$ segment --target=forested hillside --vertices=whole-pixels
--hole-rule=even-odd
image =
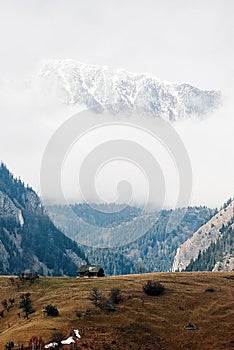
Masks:
[[[42,275],[76,275],[78,265],[87,261],[83,252],[77,244],[57,229],[46,214],[41,203],[39,198],[33,190],[27,186],[19,179],[15,179],[3,163],[0,166],[0,274],[17,274],[26,269],[30,269]]]
[[[104,215],[97,205],[95,210],[85,204],[79,204],[71,209],[66,206],[54,206],[48,209],[51,217],[54,222],[62,231],[80,244],[84,242],[84,236],[89,244],[83,244],[84,251],[90,262],[99,264],[103,266],[107,274],[120,274],[135,273],[139,271],[167,271],[171,269],[174,257],[177,249],[179,245],[192,236],[197,229],[210,219],[215,211],[205,207],[189,207],[182,221],[173,230],[168,232],[167,228],[169,220],[174,216],[175,223],[181,213],[182,209],[173,210],[164,210],[160,212],[150,213],[144,213],[135,208],[127,207],[123,213],[108,213],[107,207]],[[113,247],[105,247],[101,248],[94,245],[100,242],[100,237],[107,238],[106,243],[114,242],[121,243]],[[112,240],[108,239],[109,234]],[[144,234],[138,235],[139,232]]]

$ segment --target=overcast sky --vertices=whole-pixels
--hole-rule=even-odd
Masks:
[[[202,88],[215,89],[226,88],[231,82],[233,74],[234,42],[233,38],[234,28],[233,14],[234,10],[234,2],[230,0],[103,0],[62,0],[54,0],[50,1],[38,0],[5,1],[0,0],[0,27],[1,73],[12,75],[33,70],[43,59],[61,57],[77,59],[84,62],[103,65],[135,71],[152,73],[164,80],[188,82]]]
[[[4,82],[11,80],[13,85],[23,81],[39,69],[44,60],[54,58],[71,58],[85,63],[105,65],[114,68],[121,68],[134,72],[144,72],[151,73],[163,80],[188,83],[203,89],[213,89],[222,90],[223,96],[227,96],[228,102],[221,112],[216,114],[213,121],[209,118],[202,124],[178,126],[190,152],[194,155],[194,164],[199,168],[198,159],[203,149],[213,147],[213,152],[205,156],[209,158],[212,154],[212,163],[204,165],[209,178],[216,173],[212,186],[218,183],[217,187],[218,195],[212,194],[212,187],[209,188],[206,201],[203,193],[209,181],[202,181],[202,190],[194,194],[194,203],[217,205],[233,194],[233,166],[228,163],[233,161],[232,131],[234,126],[231,99],[234,89],[234,0],[139,0],[73,0],[53,1],[37,0],[6,1],[0,0],[0,79],[1,137],[0,144],[3,161],[18,175],[38,189],[38,184],[41,154],[48,138],[41,122],[40,100],[32,100],[30,94],[17,90],[6,89]],[[203,137],[198,144],[191,142],[192,138],[186,127]],[[199,182],[198,176],[195,189]],[[40,137],[43,132],[44,138]],[[201,161],[205,163],[205,158]]]

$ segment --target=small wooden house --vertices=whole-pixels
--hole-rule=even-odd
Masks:
[[[102,267],[98,265],[82,265],[78,270],[78,277],[103,277],[105,276],[104,271]]]
[[[30,280],[32,281],[40,277],[39,276],[37,273],[33,273],[28,269],[26,269],[26,270],[22,272],[19,276],[20,279],[23,280]]]

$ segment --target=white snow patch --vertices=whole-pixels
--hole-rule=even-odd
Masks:
[[[22,228],[23,224],[24,226],[24,221],[23,216],[21,210],[19,210],[18,216],[19,222]]]
[[[63,340],[62,339],[61,344],[65,345],[75,343],[75,341],[71,335],[70,337],[65,340]]]

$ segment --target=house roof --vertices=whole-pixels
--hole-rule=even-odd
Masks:
[[[99,273],[97,272],[101,269],[104,269],[99,265],[83,265],[78,269],[78,273],[86,273],[84,272]]]

